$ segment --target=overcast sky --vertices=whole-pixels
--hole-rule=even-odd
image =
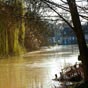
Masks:
[[[78,5],[83,6],[85,6],[86,7],[88,3],[87,4],[87,0],[76,0]],[[64,13],[68,13],[67,12],[60,9],[58,9],[58,12]],[[57,14],[53,12],[49,12],[51,13],[47,13],[52,16],[54,15],[58,15]],[[60,4],[60,0],[51,0],[53,1]],[[70,15],[69,13],[68,16],[66,18],[70,20],[71,18],[70,19]],[[63,14],[61,15],[66,16],[67,14]],[[81,19],[83,22],[83,24],[85,20]],[[78,2],[78,1],[82,1],[83,2]],[[66,1],[68,0],[64,0],[62,1]],[[51,18],[54,19],[56,18]],[[85,16],[85,13],[84,14]],[[68,18],[68,17],[69,17],[69,18]]]

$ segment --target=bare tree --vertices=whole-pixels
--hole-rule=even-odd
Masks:
[[[88,51],[88,50],[85,39],[82,28],[81,23],[79,16],[79,14],[77,10],[76,1],[74,0],[67,0],[69,7],[72,19],[73,24],[74,26],[73,30],[75,33],[77,37],[79,49],[80,54],[79,58],[82,62],[84,67],[84,74],[85,80],[88,80],[88,72],[87,67],[88,69],[88,62],[87,64],[88,58],[88,53],[87,55]]]
[[[78,43],[79,51],[80,55],[79,55],[78,59],[82,61],[84,69],[84,79],[87,80],[88,80],[88,72],[87,67],[88,69],[88,62],[87,64],[88,58],[88,50],[85,38],[82,27],[80,18],[87,20],[88,18],[87,13],[88,15],[87,9],[88,8],[77,5],[76,0],[69,0],[63,1],[65,0],[59,0],[64,4],[60,4],[53,2],[55,1],[45,0],[40,0],[43,2],[56,13],[57,13],[60,18],[62,18],[62,20],[66,22],[69,26],[71,28],[72,28],[76,35]],[[70,22],[62,16],[63,15],[59,13],[58,10],[57,10],[52,7],[53,5],[57,7],[58,8],[63,9],[63,10],[68,12],[69,14],[70,12],[72,23],[71,25]],[[81,0],[80,2],[82,2]]]

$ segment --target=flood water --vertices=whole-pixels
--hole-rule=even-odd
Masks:
[[[28,53],[20,57],[14,57],[2,59],[0,59],[0,88],[52,88],[52,79],[53,79],[55,74],[58,74],[59,77],[59,75],[60,70],[64,67],[62,66],[72,65],[70,64],[75,64],[77,62],[78,52],[77,46],[53,46],[55,47],[43,48],[41,50],[34,52]]]

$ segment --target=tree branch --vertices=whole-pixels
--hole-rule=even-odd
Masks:
[[[71,29],[74,29],[74,27],[72,27],[72,25],[63,17],[54,9],[50,6],[47,2],[43,1],[46,5],[47,4],[48,7],[56,13],[57,13],[59,17],[63,19],[63,21],[64,21],[68,24]]]
[[[42,2],[46,2],[57,7],[62,9],[68,12],[69,12],[69,8],[66,7],[62,5],[60,5],[51,1],[47,0],[41,0]],[[64,5],[65,5],[65,4],[64,3]]]

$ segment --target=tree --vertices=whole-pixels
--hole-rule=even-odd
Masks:
[[[63,1],[65,0],[59,0],[63,3],[65,4],[61,4],[61,5],[57,3],[53,2],[55,1],[45,0],[40,0],[43,2],[46,4],[47,4],[48,7],[52,9],[50,10],[52,10],[56,13],[57,13],[60,18],[62,18],[62,20],[66,22],[69,26],[71,28],[72,28],[76,35],[78,42],[79,52],[80,54],[78,59],[82,61],[84,69],[84,79],[87,80],[88,80],[88,68],[87,70],[88,66],[88,62],[87,64],[88,58],[88,53],[87,55],[88,51],[88,50],[85,39],[82,28],[81,23],[80,17],[81,17],[87,20],[88,18],[85,14],[81,14],[78,9],[78,8],[82,10],[84,13],[85,11],[87,15],[86,8],[87,7],[83,7],[78,5],[77,4],[75,0],[67,0],[67,2]],[[53,5],[57,7],[58,8],[62,9],[70,13],[71,14],[72,24],[70,24],[68,20],[63,17],[58,11],[59,10],[56,10],[52,7]]]
[[[47,42],[48,38],[47,40],[49,30],[47,24],[49,24],[45,21],[42,21],[42,20],[38,13],[34,12],[30,12],[32,11],[26,13],[26,15],[27,18],[25,20],[25,28],[26,26],[25,35],[25,39],[24,44],[27,50],[27,51],[36,50],[34,49],[39,49],[41,46],[46,45],[47,45],[48,40]]]
[[[88,69],[87,71],[88,67],[88,62],[87,64],[88,58],[88,50],[85,39],[82,28],[79,16],[77,9],[76,3],[75,0],[67,0],[71,14],[72,20],[74,26],[73,30],[75,33],[77,37],[79,49],[80,54],[79,58],[82,62],[84,67],[84,74],[85,80],[88,80]]]
[[[48,22],[44,20],[41,19],[41,14],[43,14],[44,8],[46,5],[41,2],[40,2],[33,0],[0,0],[0,20],[1,18],[0,23],[0,37],[1,35],[0,39],[1,43],[0,41],[0,56],[2,53],[2,56],[7,55],[17,55],[22,51],[23,51],[26,46],[26,49],[30,51],[31,50],[33,50],[40,47],[42,45],[48,44],[47,43],[47,39],[49,31],[47,26],[48,24]],[[26,27],[26,31],[25,29]]]
[[[0,49],[1,53],[0,51],[0,56],[3,55],[3,56],[8,55],[17,55],[22,51],[22,47],[19,43],[18,37],[19,37],[20,30],[21,30],[24,28],[20,26],[23,26],[22,21],[22,16],[23,12],[22,7],[22,2],[19,2],[19,0],[15,0],[13,3],[12,0],[1,0],[0,3],[0,20],[1,18],[0,22],[0,26],[1,24],[0,29],[1,30],[0,35],[3,37],[0,37],[0,42],[1,40],[0,45]],[[22,32],[21,35],[22,36],[23,36]]]
[[[28,11],[33,10],[31,11],[36,13],[37,12],[41,13],[41,9],[43,11],[43,8],[45,8],[44,10],[48,10],[46,9],[49,8],[55,12],[55,14],[56,12],[58,16],[70,26],[68,27],[71,27],[75,33],[78,41],[79,51],[80,53],[79,58],[82,62],[84,67],[84,72],[85,80],[88,80],[88,69],[87,71],[88,66],[87,62],[88,58],[88,54],[86,53],[88,53],[88,49],[86,44],[85,39],[82,28],[81,23],[80,17],[84,19],[88,19],[88,16],[86,15],[85,14],[88,14],[86,10],[88,9],[85,7],[79,6],[76,2],[76,0],[69,0],[63,1],[65,0],[60,0],[61,4],[55,3],[54,1],[46,0],[23,0],[28,3],[29,3],[27,7]],[[70,23],[66,18],[65,19],[63,15],[59,13],[58,8],[59,8],[66,11],[71,14],[72,24],[70,24]],[[84,12],[86,13],[84,14],[83,14]],[[41,3],[42,2],[44,3]],[[31,7],[33,8],[30,8]]]

